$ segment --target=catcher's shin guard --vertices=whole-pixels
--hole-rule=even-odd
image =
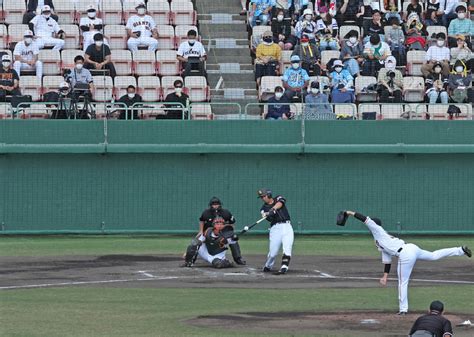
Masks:
[[[185,266],[187,267],[191,267],[194,263],[197,257],[199,248],[200,247],[199,242],[199,241],[194,239],[191,243],[187,248],[185,256]]]
[[[219,259],[217,258],[212,261],[212,265],[213,267],[218,269],[225,268],[233,267],[233,264],[228,260],[224,258],[225,259]]]
[[[236,242],[229,245],[234,261],[239,265],[245,265],[246,263],[246,261],[242,259],[240,247],[238,242]]]

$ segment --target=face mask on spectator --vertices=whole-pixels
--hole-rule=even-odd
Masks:
[[[144,15],[146,11],[146,9],[142,7],[141,7],[137,9],[137,13],[140,15]]]
[[[457,19],[465,19],[466,15],[467,14],[463,12],[459,12],[461,13],[458,13],[457,17],[459,18]]]
[[[339,73],[340,72],[341,72],[343,68],[339,66],[337,67],[335,67],[335,71]]]
[[[437,44],[439,47],[443,47],[445,45],[445,41],[443,40],[437,40]]]
[[[33,39],[30,37],[25,37],[24,40],[25,44],[29,45],[30,44],[31,44]]]
[[[385,64],[385,68],[392,70],[395,69],[395,64],[392,62],[388,62]]]
[[[464,71],[464,67],[460,66],[456,66],[455,68],[456,72],[460,73]]]
[[[11,62],[9,61],[2,61],[2,65],[4,68],[8,68],[9,67]]]
[[[182,87],[176,87],[175,89],[175,93],[178,94],[180,94],[182,91]]]
[[[272,37],[263,37],[263,42],[267,44],[271,44],[273,42]]]
[[[357,38],[355,37],[351,37],[350,36],[349,41],[351,44],[356,44],[357,40]]]
[[[90,11],[92,12],[87,12],[88,17],[91,18],[95,18],[96,16],[96,11]]]
[[[52,13],[43,13],[42,15],[45,19],[49,19],[51,14]]]
[[[308,14],[307,15],[306,14],[304,18],[306,19],[304,20],[310,21],[312,19],[312,15]]]
[[[135,93],[127,93],[127,96],[131,99],[133,99],[135,97]]]
[[[318,94],[319,93],[319,89],[315,88],[312,88],[311,91],[313,94]]]
[[[81,63],[76,64],[75,66],[77,70],[81,70],[83,68],[83,64]]]
[[[276,92],[275,95],[276,98],[279,99],[283,96],[283,92]]]
[[[188,43],[191,45],[193,45],[194,44],[196,40],[194,39],[188,39]]]
[[[291,64],[293,69],[298,69],[299,67],[299,63],[293,63]]]
[[[441,67],[436,67],[435,69],[434,67],[434,72],[438,74],[441,73],[442,69]]]
[[[103,41],[95,41],[95,45],[98,47],[101,47],[103,45]]]
[[[277,20],[281,22],[282,20],[283,22],[284,16],[285,15],[281,15],[281,14],[277,16]]]

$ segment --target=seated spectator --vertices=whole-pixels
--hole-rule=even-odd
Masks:
[[[300,39],[304,36],[308,37],[311,43],[316,43],[317,24],[313,19],[313,13],[311,9],[308,8],[304,10],[302,19],[297,22],[295,26],[295,33],[297,38]]]
[[[273,4],[271,0],[251,0],[251,10],[250,14],[251,18],[250,22],[252,28],[257,25],[267,25],[271,18],[271,13]]]
[[[362,19],[365,13],[364,4],[363,0],[344,0],[342,4],[338,10],[336,17],[338,24],[341,25],[348,21],[354,21],[358,26],[362,26]]]
[[[79,26],[82,32],[83,40],[83,50],[86,51],[89,46],[94,43],[94,35],[101,32],[103,29],[103,23],[101,18],[96,18],[97,12],[97,8],[93,5],[88,5],[86,11],[88,16],[84,17],[81,17]],[[107,44],[106,38],[103,43]]]
[[[450,49],[445,46],[446,40],[446,35],[443,33],[438,33],[436,36],[437,39],[436,44],[430,47],[429,48],[426,55],[426,63],[422,65],[421,69],[422,75],[426,78],[430,72],[433,66],[436,62],[440,62],[443,67],[443,74],[447,76],[449,73],[450,68],[449,64],[450,58]]]
[[[29,0],[27,6],[27,10],[23,17],[23,19],[22,23],[25,24],[29,24],[29,23],[36,15],[36,13],[40,13],[42,8],[44,5],[48,5],[50,7],[51,11],[51,18],[53,18],[57,23],[58,21],[58,16],[54,14],[54,5],[52,0]]]
[[[381,41],[379,35],[375,34],[370,37],[369,42],[366,43],[364,47],[364,56],[363,75],[372,76],[377,73],[382,66],[386,58],[391,55],[390,48],[386,43]]]
[[[441,22],[442,16],[443,11],[440,11],[440,1],[438,0],[429,0],[427,3],[427,7],[425,15],[425,19],[424,24],[427,26],[440,25],[443,23]]]
[[[379,70],[378,77],[378,82],[380,86],[380,102],[387,103],[398,103],[402,102],[403,82],[403,76],[401,72],[396,69],[396,59],[392,56],[388,56],[385,62],[385,67]]]
[[[287,68],[282,78],[284,89],[285,87],[285,94],[288,98],[294,102],[303,102],[304,91],[308,86],[310,79],[308,73],[301,67],[300,62],[300,58],[297,54],[290,57],[291,67]]]
[[[173,83],[174,87],[174,92],[167,95],[164,102],[166,102],[169,104],[164,104],[165,108],[167,108],[165,115],[157,115],[156,119],[188,119],[188,113],[187,113],[190,103],[189,96],[182,91],[184,86],[182,80],[177,80]],[[185,106],[184,111],[182,106]],[[175,104],[179,102],[181,104]]]
[[[465,37],[462,35],[457,35],[456,37],[457,41],[457,45],[455,48],[451,48],[450,52],[451,54],[451,59],[450,64],[453,65],[457,60],[461,60],[465,64],[466,64],[467,69],[472,72],[474,59],[474,55],[469,47],[465,41]]]
[[[36,75],[40,82],[41,83],[43,73],[42,72],[43,66],[42,62],[38,60],[39,50],[35,43],[33,41],[33,32],[27,29],[24,33],[24,39],[16,44],[14,49],[13,54],[15,61],[13,67],[20,79],[21,74],[21,70],[32,70],[36,71]]]
[[[134,104],[143,102],[143,100],[141,96],[136,93],[136,89],[134,85],[129,85],[127,88],[127,94],[123,95],[117,102],[125,104],[129,108],[133,106]],[[120,110],[120,114],[118,118],[119,119],[131,119],[131,112],[129,109],[128,112],[129,115],[127,117],[126,110]],[[138,115],[138,109],[133,109],[133,119],[140,119]]]
[[[17,96],[21,95],[19,87],[19,78],[17,72],[11,68],[11,58],[8,54],[4,54],[1,59],[2,65],[0,69],[0,101],[2,102],[9,101],[6,96]]]
[[[457,18],[451,21],[449,25],[448,32],[449,39],[448,42],[449,46],[452,47],[456,46],[456,36],[459,35],[470,36],[474,36],[474,22],[470,19],[466,17],[466,8],[463,4],[456,7]]]
[[[406,38],[405,44],[409,50],[425,50],[426,41],[424,37],[427,33],[425,27],[420,20],[420,19],[416,13],[411,13],[408,18],[407,22],[405,26]]]
[[[419,0],[410,0],[410,2],[407,7],[406,12],[403,12],[403,21],[407,21],[411,14],[416,14],[420,19],[422,16],[423,9],[422,7],[419,3]]]
[[[385,15],[384,16],[385,21],[390,21],[391,18],[396,18],[399,22],[402,20],[400,14],[402,7],[400,0],[382,0],[381,13]]]
[[[372,19],[366,28],[364,26],[364,37],[363,41],[365,45],[369,40],[371,35],[377,34],[379,37],[381,41],[385,41],[384,30],[382,23],[382,19],[380,11],[376,10],[374,10],[372,15]]]
[[[126,27],[128,37],[129,37],[127,42],[128,48],[131,52],[137,51],[139,46],[146,46],[151,51],[155,51],[158,46],[156,24],[153,18],[146,14],[146,7],[143,2],[139,2],[136,7],[137,14],[130,16],[127,22]]]
[[[177,52],[177,58],[182,64],[182,68],[184,68],[183,77],[190,76],[190,75],[207,76],[205,68],[205,62],[207,58],[206,52],[201,42],[197,40],[197,32],[192,29],[187,32],[187,41],[183,41],[180,45]]]
[[[281,49],[279,45],[273,42],[272,34],[270,30],[263,33],[263,41],[257,47],[256,51],[255,68],[256,80],[259,86],[260,84],[260,78],[263,76],[276,76],[277,72],[277,67],[281,59]]]
[[[338,31],[338,26],[336,20],[328,13],[326,9],[321,8],[321,18],[317,22],[317,33],[319,40],[319,45],[320,51],[327,50],[338,50],[339,48],[337,39]]]
[[[416,320],[411,329],[408,336],[411,336],[417,332],[426,332],[428,336],[430,334],[434,337],[446,337],[454,335],[452,327],[451,322],[442,315],[444,310],[444,306],[442,302],[438,301],[433,301],[430,305],[428,314],[421,316]]]
[[[359,38],[359,34],[356,30],[352,30],[348,32],[345,38],[347,39],[344,44],[341,50],[340,57],[343,61],[345,69],[347,69],[352,76],[355,77],[360,75],[360,67],[364,60],[363,56],[364,48]]]
[[[289,104],[290,102],[287,96],[284,95],[284,89],[280,86],[275,87],[275,94],[268,99],[268,112],[264,115],[264,119],[269,120],[284,120],[291,119],[290,105]]]
[[[474,102],[474,92],[471,86],[472,80],[472,74],[467,75],[467,70],[465,64],[461,61],[458,60],[454,65],[454,71],[449,75],[448,82],[448,88],[450,92],[450,96],[453,101],[458,103],[469,102]]]
[[[448,77],[442,73],[443,65],[439,62],[438,62],[433,65],[432,70],[425,80],[426,95],[430,104],[434,104],[438,103],[447,104],[448,102],[449,96],[447,92],[448,81]]]
[[[318,47],[314,44],[310,43],[309,39],[305,36],[301,38],[300,43],[296,45],[295,49],[291,55],[298,55],[301,60],[301,67],[306,70],[309,76],[318,76],[321,74],[320,61],[320,55]]]
[[[65,42],[64,40],[65,36],[65,32],[61,29],[57,22],[51,17],[51,10],[48,5],[44,5],[41,12],[41,15],[37,15],[31,20],[29,25],[31,30],[33,31],[36,37],[35,43],[39,49],[43,49],[45,47],[53,47],[53,50],[61,50],[64,46]]]
[[[315,81],[311,83],[309,94],[308,93],[305,98],[304,115],[304,119],[308,120],[329,119],[335,119],[335,116],[329,103],[328,96],[322,92],[323,85]],[[331,118],[333,114],[333,118]]]
[[[343,69],[343,64],[341,60],[335,60],[333,63],[333,70],[329,76],[331,80],[331,103],[351,103],[355,102],[354,87],[354,79],[347,69]]]
[[[305,10],[309,8],[309,5],[312,3],[308,0],[288,0],[290,12],[293,12],[295,17],[299,17]]]
[[[94,40],[94,44],[90,45],[87,49],[84,56],[85,60],[84,68],[95,71],[101,71],[101,75],[111,76],[113,79],[116,75],[116,71],[114,65],[111,60],[111,52],[109,47],[104,44],[104,39],[102,33],[96,33],[93,38]]]
[[[74,59],[75,67],[68,72],[66,79],[70,84],[72,91],[80,91],[89,90],[88,96],[91,98],[91,94],[94,89],[93,78],[89,70],[84,68],[84,63],[85,61],[83,56],[77,55]]]
[[[393,17],[388,21],[391,27],[386,38],[387,43],[390,47],[391,53],[396,59],[398,65],[405,66],[406,64],[406,58],[405,37],[403,31],[400,26],[400,23],[398,19]]]
[[[273,35],[273,41],[279,45],[282,50],[291,50],[296,43],[296,37],[291,34],[291,18],[285,15],[283,9],[278,9],[276,17],[272,18],[271,28]]]
[[[448,28],[450,24],[451,20],[455,19],[457,15],[456,10],[458,6],[459,2],[459,0],[443,0],[445,1],[440,1],[440,7],[442,10],[443,14],[441,19],[442,21],[442,25]]]

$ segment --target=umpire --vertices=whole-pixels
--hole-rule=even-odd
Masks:
[[[234,225],[235,221],[234,217],[229,210],[222,208],[222,204],[219,198],[215,197],[212,197],[209,203],[209,208],[205,209],[202,214],[199,220],[199,235],[205,233],[207,229],[213,226],[213,221],[216,217],[220,217],[225,220],[225,224]],[[230,243],[229,245],[234,261],[239,265],[245,265],[246,261],[242,259],[240,247],[237,241]]]
[[[438,301],[433,301],[430,305],[429,313],[418,318],[415,322],[409,333],[409,336],[416,337],[444,337],[453,336],[453,332],[451,324],[449,320],[442,316],[444,310],[444,306],[442,302]]]

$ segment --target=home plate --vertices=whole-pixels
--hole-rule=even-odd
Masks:
[[[365,320],[361,320],[360,323],[363,324],[379,324],[381,323],[377,320],[373,319],[363,319]]]

